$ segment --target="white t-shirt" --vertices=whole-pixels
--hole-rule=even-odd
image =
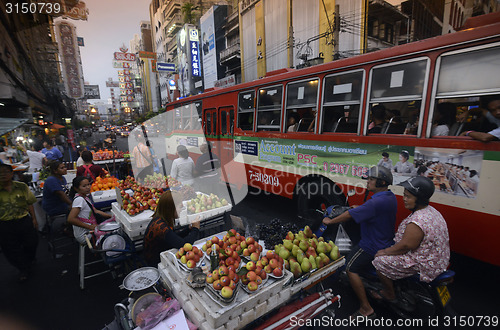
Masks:
[[[194,181],[193,178],[193,171],[195,166],[194,162],[191,157],[185,158],[179,157],[172,162],[171,176],[179,181],[184,185],[192,185]]]
[[[431,136],[448,136],[449,134],[449,127],[446,125],[437,125],[432,128]]]
[[[76,164],[77,167],[84,165],[84,162],[81,156],[77,159]]]
[[[30,170],[37,171],[43,168],[43,159],[46,158],[45,154],[39,152],[28,150],[27,149],[27,154],[29,158],[29,166]]]
[[[72,208],[80,208],[80,211],[78,215],[79,218],[90,219],[91,217],[92,211],[88,204],[83,197],[79,196],[74,199],[72,204]],[[85,244],[85,236],[88,232],[89,230],[85,228],[80,227],[73,225],[73,231],[75,239],[81,244]]]

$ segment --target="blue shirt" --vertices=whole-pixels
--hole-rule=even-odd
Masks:
[[[375,194],[367,201],[363,204],[349,211],[350,216],[360,225],[361,239],[358,246],[368,253],[374,256],[378,250],[386,248],[394,244],[395,227],[397,207],[397,201],[395,195],[390,191],[383,191]]]
[[[66,193],[67,189],[66,187],[67,181],[63,176],[61,180],[53,176],[49,176],[44,182],[43,193],[42,206],[46,213],[51,216],[54,215],[63,214],[68,211],[69,207],[57,194],[56,196],[56,191],[62,191]]]
[[[45,155],[48,160],[58,160],[64,157],[57,147],[53,147],[53,148],[49,150],[45,148],[44,148],[40,151]]]

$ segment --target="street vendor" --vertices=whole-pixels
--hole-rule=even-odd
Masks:
[[[353,248],[346,260],[346,270],[351,285],[360,302],[360,309],[351,316],[353,317],[362,316],[370,318],[376,318],[375,313],[367,298],[365,289],[359,273],[372,267],[372,262],[377,251],[387,248],[393,244],[397,207],[397,201],[395,196],[387,187],[393,183],[393,178],[390,170],[382,166],[374,166],[368,172],[367,191],[374,193],[370,199],[360,206],[354,206],[340,215],[332,219],[327,217],[323,219],[323,223],[328,225],[343,222],[352,219],[360,225],[361,239],[357,246]]]
[[[91,151],[86,150],[82,151],[81,156],[83,160],[83,165],[78,167],[77,170],[76,176],[83,176],[88,178],[91,183],[94,182],[97,177],[104,175],[104,170],[98,165],[93,164],[93,156]]]
[[[174,232],[174,221],[178,216],[177,209],[182,209],[182,196],[178,193],[170,191],[165,191],[161,196],[157,204],[157,207],[145,232],[144,239],[144,246],[143,255],[146,262],[152,267],[156,267],[160,261],[160,253],[173,248],[179,249],[186,243],[192,243],[199,238],[199,234],[200,222],[198,217],[190,226],[190,231],[188,235],[183,238],[178,235]]]
[[[67,182],[64,176],[67,172],[66,166],[62,163],[58,161],[50,161],[49,166],[51,175],[44,181],[42,205],[44,210],[49,216],[53,216],[68,213],[72,204],[72,202],[67,194]]]

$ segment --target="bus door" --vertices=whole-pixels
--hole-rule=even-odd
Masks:
[[[227,107],[221,107],[218,109],[219,119],[219,129],[218,148],[217,153],[221,160],[222,164],[226,164],[232,161],[234,157],[234,109],[231,105]]]

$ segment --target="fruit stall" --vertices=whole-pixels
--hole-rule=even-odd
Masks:
[[[306,227],[301,231],[295,233],[289,232],[284,240],[273,249],[265,250],[263,240],[256,241],[253,237],[244,237],[233,229],[197,241],[192,245],[187,243],[180,250],[174,249],[161,253],[161,261],[158,267],[163,284],[167,289],[179,302],[189,320],[201,329],[240,329],[281,306],[294,303],[298,294],[320,282],[337,271],[346,262],[333,242],[326,242],[313,234],[310,228]],[[329,293],[324,298],[323,309],[340,298]]]
[[[157,202],[163,192],[170,189],[179,193],[182,198],[182,208],[179,212],[179,217],[175,223],[176,229],[184,227],[192,223],[198,218],[201,220],[200,228],[200,232],[207,232],[209,229],[221,227],[224,223],[224,215],[231,210],[232,206],[226,199],[220,198],[214,194],[205,194],[200,192],[196,192],[192,187],[182,185],[172,177],[159,174],[155,174],[146,176],[143,182],[139,184],[134,178],[129,176],[124,180],[118,181],[115,194],[117,197],[117,201],[111,204],[111,211],[117,220],[121,225],[125,233],[134,241],[141,241],[156,208]]]

